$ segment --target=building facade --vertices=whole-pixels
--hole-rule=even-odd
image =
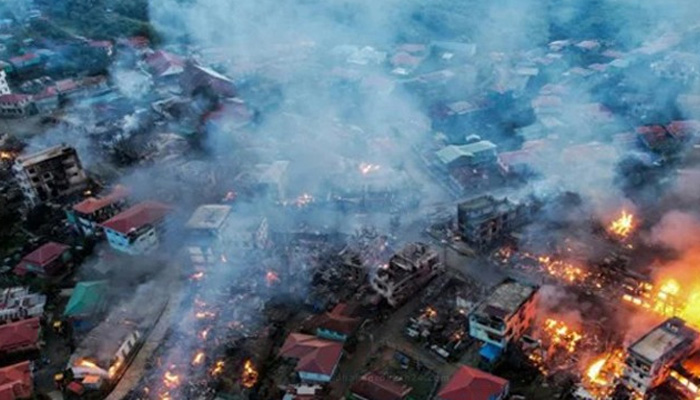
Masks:
[[[102,233],[102,230],[99,225],[117,214],[126,207],[128,195],[128,191],[125,187],[117,185],[107,196],[97,198],[90,197],[76,204],[70,209],[66,211],[68,220],[75,229],[86,236],[90,236]]]
[[[35,113],[35,108],[32,96],[24,94],[2,94],[0,97],[0,116],[7,118],[21,118]]]
[[[390,305],[395,307],[401,304],[427,284],[430,280],[443,270],[443,265],[437,252],[425,243],[410,243],[391,258],[387,265],[379,268],[370,278],[370,283],[373,289],[385,299]]]
[[[157,248],[159,244],[159,237],[164,229],[167,215],[172,211],[169,206],[157,202],[150,201],[137,204],[118,214],[101,224],[109,244],[114,250],[131,255],[137,255],[148,254]]]
[[[671,318],[658,326],[628,347],[624,371],[622,377],[622,383],[629,391],[643,397],[652,389],[662,384],[669,376],[675,364],[682,359],[688,356],[700,347],[700,334],[687,325],[684,321],[678,318]]]
[[[536,315],[538,287],[525,284],[512,280],[505,280],[494,289],[491,293],[472,313],[469,317],[469,328],[470,336],[488,345],[492,345],[499,349],[505,349],[509,343],[518,340],[530,326]]]
[[[88,179],[80,161],[76,150],[70,146],[60,145],[39,152],[17,158],[13,166],[13,174],[21,189],[27,206],[33,207],[44,202],[57,200],[84,191],[88,184]]]
[[[528,218],[528,211],[527,206],[510,201],[506,198],[502,199],[497,199],[492,196],[484,195],[458,204],[457,223],[457,228],[460,235],[465,242],[477,250],[487,250],[512,231],[526,222]]]

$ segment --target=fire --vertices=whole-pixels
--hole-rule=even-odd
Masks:
[[[589,364],[581,381],[581,388],[587,392],[593,398],[599,400],[605,400],[609,399],[613,392],[624,369],[624,362],[625,354],[623,350],[617,349],[596,358]]]
[[[197,281],[201,280],[204,276],[205,275],[203,271],[198,271],[190,276],[190,280]]]
[[[258,372],[255,368],[251,360],[246,360],[243,369],[241,378],[242,384],[245,388],[250,388],[254,387],[257,382],[258,376]]]
[[[174,373],[170,371],[166,371],[163,377],[163,383],[167,388],[171,389],[176,387],[180,385],[180,379],[179,375],[175,374]]]
[[[198,319],[211,319],[215,317],[216,317],[216,313],[209,311],[200,311],[195,313],[195,317]]]
[[[635,226],[635,222],[634,215],[627,212],[624,209],[618,219],[612,221],[609,227],[609,231],[620,238],[623,239],[627,238],[633,231]]]
[[[295,204],[299,207],[304,207],[314,202],[314,200],[315,200],[313,196],[307,193],[303,193],[303,194],[299,196],[296,200]]]
[[[564,349],[569,353],[573,353],[575,351],[578,344],[583,338],[581,334],[567,325],[562,321],[549,318],[545,321],[543,329],[544,332],[551,343]]]
[[[115,363],[111,365],[108,371],[109,377],[111,378],[115,377],[117,373],[121,367],[122,363],[122,359],[118,359]]]
[[[364,162],[359,165],[359,169],[362,175],[367,175],[373,172],[375,172],[381,169],[381,166],[376,164],[364,163]]]
[[[206,340],[208,335],[209,331],[208,329],[205,329],[200,332],[200,337],[202,340]]]
[[[539,256],[537,259],[540,264],[549,275],[567,282],[570,283],[584,282],[590,277],[590,273],[579,267],[567,262],[560,260],[556,260],[549,256]]]
[[[266,274],[265,279],[267,283],[268,286],[271,286],[276,283],[281,282],[277,273],[273,271],[268,271]]]
[[[216,362],[214,367],[212,368],[211,373],[212,376],[216,376],[222,373],[225,365],[224,361],[219,360],[219,361]]]
[[[201,365],[203,362],[205,358],[205,353],[202,351],[198,351],[200,352],[197,352],[192,361],[192,365]]]
[[[636,289],[634,294],[624,294],[622,298],[624,301],[645,309],[656,314],[666,317],[677,317],[681,318],[691,325],[696,327],[700,327],[700,282],[694,282],[687,285],[683,285],[677,280],[673,278],[662,279],[660,284],[656,285],[649,283],[640,283]]]
[[[95,363],[91,361],[86,359],[83,359],[79,361],[78,366],[84,367],[91,368],[99,369],[100,367]]]
[[[13,152],[5,151],[0,151],[0,160],[11,160],[15,158],[15,154],[11,153]]]
[[[438,312],[431,307],[426,307],[426,308],[423,313],[423,316],[427,319],[431,319],[436,317]]]

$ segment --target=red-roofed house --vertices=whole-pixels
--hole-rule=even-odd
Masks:
[[[23,276],[27,274],[33,274],[39,277],[51,277],[60,275],[67,271],[72,257],[69,246],[53,242],[49,242],[41,246],[22,258],[19,264],[15,267],[14,272],[16,275]]]
[[[184,70],[185,61],[181,57],[165,51],[159,50],[147,56],[144,60],[150,72],[154,78],[164,78],[181,74]]]
[[[356,382],[351,386],[350,390],[353,397],[360,400],[403,400],[411,393],[412,388],[404,384],[397,382],[375,372],[371,372],[364,375]]]
[[[317,317],[315,322],[316,328],[316,334],[318,337],[340,341],[344,341],[354,334],[361,322],[361,318],[355,318],[347,314],[346,311],[347,305],[340,303],[330,312],[328,312]]]
[[[329,382],[335,373],[343,352],[343,345],[337,342],[319,339],[314,336],[296,333],[291,333],[287,338],[280,351],[280,356],[286,358],[295,359],[297,362],[295,370],[298,372],[300,379],[305,381],[320,382]]]
[[[636,128],[636,132],[640,141],[641,141],[644,146],[653,151],[664,151],[669,149],[673,143],[671,143],[672,136],[668,132],[665,127],[658,125],[651,125],[647,126],[641,126]]]
[[[24,94],[5,94],[0,96],[0,116],[11,117],[23,117],[32,114],[35,108],[34,107],[32,96]]]
[[[0,356],[6,356],[12,354],[21,353],[30,351],[39,350],[39,344],[41,329],[39,317],[23,320],[7,324],[0,325]]]
[[[443,387],[436,398],[436,400],[500,400],[505,399],[509,391],[509,384],[507,380],[501,378],[473,368],[462,366]]]
[[[101,224],[107,237],[109,243],[112,248],[118,251],[134,255],[145,254],[155,249],[159,243],[158,239],[158,235],[166,219],[166,216],[171,212],[172,208],[164,204],[152,201],[148,201],[137,204],[107,220]]]
[[[32,398],[33,390],[33,379],[29,360],[8,367],[0,368],[0,400],[22,400]]]
[[[129,193],[128,189],[120,185],[116,185],[108,195],[98,198],[90,197],[74,205],[71,210],[67,210],[68,221],[78,230],[83,234],[87,236],[94,235],[100,232],[99,224],[113,217],[125,207]]]
[[[694,120],[685,120],[681,121],[674,121],[666,126],[667,131],[676,139],[684,141],[696,136],[700,135],[700,121]]]

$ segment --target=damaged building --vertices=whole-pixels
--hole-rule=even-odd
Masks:
[[[99,225],[114,216],[125,208],[129,192],[124,186],[116,185],[109,194],[101,197],[89,197],[71,207],[66,213],[69,222],[77,231],[86,236],[90,236],[102,233]]]
[[[526,205],[513,202],[506,198],[498,199],[489,195],[484,195],[463,202],[458,205],[457,222],[457,228],[460,235],[466,243],[478,250],[486,250],[497,244],[501,240],[505,239],[513,230],[518,228],[527,222],[530,214],[530,209]]]
[[[425,243],[412,243],[407,245],[390,259],[388,264],[380,266],[370,278],[371,287],[392,306],[397,307],[421,289],[432,279],[443,270],[443,264],[437,251]]]
[[[171,207],[161,203],[152,201],[148,201],[137,204],[118,214],[101,224],[111,248],[120,252],[132,255],[146,254],[154,250],[159,244],[159,236],[163,233],[167,215],[172,211]]]
[[[64,145],[59,145],[31,154],[18,157],[13,166],[14,176],[22,190],[27,206],[32,207],[48,201],[58,200],[83,191],[88,186],[88,179],[80,161],[77,152],[74,148]]]

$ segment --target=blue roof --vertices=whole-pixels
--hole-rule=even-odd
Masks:
[[[481,348],[479,354],[490,362],[492,362],[496,360],[500,357],[502,350],[501,348],[495,345],[489,343],[485,343]]]

